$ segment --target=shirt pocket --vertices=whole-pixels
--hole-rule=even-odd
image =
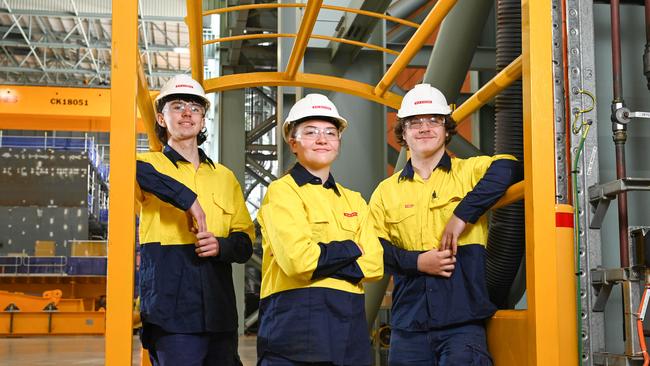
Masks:
[[[386,223],[389,231],[390,239],[393,244],[398,244],[403,248],[408,250],[409,249],[419,248],[419,244],[416,239],[420,231],[420,229],[417,224],[416,215],[416,207],[411,207],[407,208],[405,207],[399,206],[386,210]]]
[[[310,213],[308,218],[312,241],[318,243],[318,242],[327,243],[330,241],[328,233],[329,219],[325,215],[318,213]]]
[[[446,226],[453,214],[456,208],[462,199],[462,197],[454,195],[450,197],[442,197],[432,201],[429,205],[431,222],[431,228],[432,232],[430,237],[432,240],[432,245],[436,247],[438,246],[443,233]]]
[[[358,216],[350,217],[346,217],[341,218],[340,225],[341,230],[338,234],[337,240],[355,240],[356,234],[359,228],[359,223]]]
[[[230,224],[235,211],[234,203],[231,198],[229,198],[217,193],[213,193],[212,196],[214,204],[208,218],[208,227],[216,237],[227,237],[230,231]]]

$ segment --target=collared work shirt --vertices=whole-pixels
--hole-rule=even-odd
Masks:
[[[496,309],[489,299],[485,282],[485,246],[487,242],[487,218],[482,214],[500,198],[511,184],[521,179],[520,165],[509,155],[485,156],[466,159],[451,158],[445,153],[427,180],[423,180],[413,169],[410,160],[403,170],[381,182],[373,194],[370,206],[376,229],[384,247],[385,267],[395,275],[395,290],[393,294],[392,323],[397,329],[421,331],[481,320],[490,317]],[[417,271],[417,258],[420,253],[439,248],[443,231],[453,214],[467,222],[464,232],[459,236],[456,267],[450,278],[425,275]]]
[[[370,364],[370,352],[364,307],[363,282],[380,279],[383,275],[382,249],[368,215],[367,205],[359,193],[351,191],[336,183],[331,175],[325,183],[297,163],[291,173],[270,184],[258,215],[263,237],[263,257],[260,314],[260,327],[258,333],[258,353],[260,357],[268,351],[299,362],[332,362],[336,364],[363,365]],[[358,247],[363,247],[363,255]]]
[[[244,263],[251,257],[254,227],[245,205],[239,184],[231,171],[219,164],[213,163],[199,148],[200,162],[198,169],[167,145],[163,151],[138,154],[136,175],[139,191],[135,195],[141,205],[139,231],[141,246],[141,267],[140,272],[141,310],[143,322],[157,325],[167,332],[178,333],[191,333],[232,331],[237,329],[237,316],[232,278],[231,262]],[[208,230],[219,240],[220,255],[210,258],[201,258],[195,252],[196,237],[189,229],[186,211],[197,198],[205,213]]]

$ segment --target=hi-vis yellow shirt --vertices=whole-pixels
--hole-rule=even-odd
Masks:
[[[410,163],[402,170],[381,182],[374,192],[370,202],[370,208],[375,221],[375,227],[378,236],[389,241],[398,248],[414,251],[425,251],[439,247],[444,229],[459,204],[483,177],[493,162],[500,159],[517,160],[512,155],[479,156],[467,159],[451,158],[445,154],[439,165],[427,180],[423,180],[413,169]],[[477,244],[486,245],[488,232],[487,217],[481,215],[475,223],[468,222],[464,231],[458,239],[458,245]]]
[[[185,212],[197,197],[205,213],[208,230],[216,237],[227,237],[234,232],[242,232],[248,235],[252,241],[255,236],[253,224],[244,202],[239,183],[232,172],[221,164],[214,164],[200,149],[201,161],[198,170],[173,150],[168,148],[163,152],[148,152],[137,155],[139,185],[143,184],[148,175],[152,177],[151,182],[156,185],[145,191],[144,187],[136,193],[136,198],[141,205],[140,226],[140,243],[159,243],[163,245],[194,244],[197,240],[195,234],[189,231]]]
[[[298,184],[290,173],[270,184],[257,218],[261,226],[263,239],[263,254],[261,299],[288,290],[310,288],[328,288],[352,293],[363,294],[362,282],[377,280],[383,276],[383,251],[369,217],[369,213],[366,202],[359,193],[349,190],[334,182],[332,177],[324,184]],[[333,276],[311,279],[322,259],[321,246],[337,245],[350,240],[363,248],[363,254],[355,260],[363,275],[356,284]],[[298,163],[291,174],[295,174],[296,170],[309,174]],[[354,250],[359,251],[353,243]]]

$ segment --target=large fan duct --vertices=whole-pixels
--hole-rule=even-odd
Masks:
[[[487,283],[491,300],[500,308],[513,308],[525,291],[525,272],[522,260],[525,252],[524,207],[523,200],[493,211],[490,224],[487,251]],[[495,114],[495,154],[510,154],[523,162],[523,121],[522,84],[519,79],[496,97]],[[498,71],[502,70],[521,54],[521,0],[497,0],[496,66]]]

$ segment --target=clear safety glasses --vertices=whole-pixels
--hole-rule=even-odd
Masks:
[[[425,116],[419,117],[411,117],[405,122],[405,126],[409,129],[414,130],[420,130],[426,125],[429,127],[437,127],[445,125],[445,117],[441,115],[436,115],[431,117],[430,116],[424,117]]]
[[[340,140],[340,134],[338,129],[332,127],[324,128],[319,128],[308,126],[303,129],[297,132],[295,136],[296,139],[309,140],[318,140],[322,135],[325,140],[330,141]]]
[[[179,113],[179,114],[183,113],[187,110],[189,110],[191,114],[196,115],[203,115],[205,112],[205,108],[201,105],[197,103],[189,102],[188,103],[181,101],[172,101],[168,103],[168,110],[174,113]]]

